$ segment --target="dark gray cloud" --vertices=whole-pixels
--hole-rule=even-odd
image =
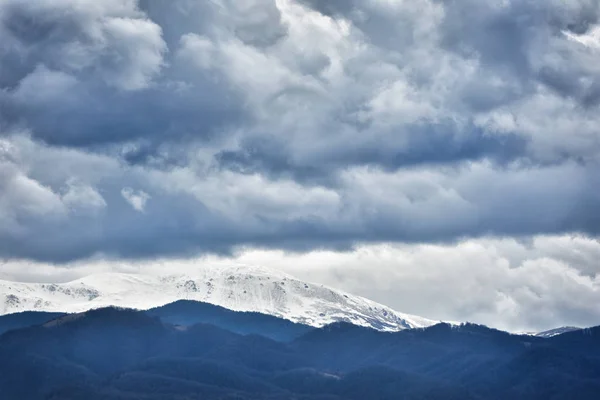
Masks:
[[[597,235],[600,224],[595,211],[600,205],[599,164],[600,35],[597,30],[600,7],[595,1],[507,1],[500,4],[471,1],[271,1],[90,1],[76,0],[27,2],[8,0],[0,3],[0,228],[0,256],[62,262],[102,254],[114,257],[138,258],[215,252],[226,254],[243,245],[304,251],[319,247],[348,249],[359,243],[396,242],[448,242],[485,235],[516,236],[571,232]]]
[[[41,2],[37,5],[15,1],[7,1],[2,4],[0,29],[5,40],[0,48],[2,61],[0,103],[4,105],[0,111],[0,117],[5,124],[30,129],[32,136],[49,144],[89,148],[97,146],[135,142],[146,149],[155,149],[162,143],[195,140],[210,140],[217,135],[216,131],[245,118],[242,106],[230,92],[207,76],[198,75],[172,57],[163,37],[163,29],[139,10],[134,2],[105,2],[101,5],[87,7],[79,2]],[[139,150],[127,158],[133,161],[146,160]]]
[[[389,139],[388,146],[384,147],[378,142],[363,142],[356,146],[350,148],[331,146],[326,159],[315,164],[309,163],[303,164],[295,161],[294,147],[289,146],[282,137],[247,136],[241,143],[240,149],[235,151],[227,150],[216,155],[221,166],[233,169],[242,173],[267,173],[277,177],[291,177],[299,181],[320,182],[327,184],[335,184],[326,180],[333,171],[337,171],[349,165],[368,165],[377,166],[389,171],[395,171],[404,167],[413,167],[421,165],[441,165],[468,160],[474,161],[488,159],[499,165],[505,165],[526,154],[527,142],[525,138],[512,134],[497,136],[488,135],[482,128],[473,125],[458,127],[453,123],[444,121],[438,124],[415,125],[399,128],[397,132],[394,128],[384,133]],[[394,143],[394,135],[405,135],[404,143]],[[460,129],[470,132],[463,137],[456,131]],[[322,139],[327,143],[327,138]]]

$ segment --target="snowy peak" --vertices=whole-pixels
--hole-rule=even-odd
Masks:
[[[430,326],[438,322],[424,318],[398,312],[375,302],[321,285],[301,281],[287,274],[258,267],[237,265],[226,267],[202,267],[190,275],[175,275],[155,276],[139,274],[110,273],[94,275],[63,284],[34,284],[0,281],[0,314],[4,314],[27,310],[77,312],[111,305],[141,309],[147,309],[184,299],[206,302],[237,311],[254,311],[313,326],[321,326],[334,322],[342,321],[386,331],[395,331],[404,329]]]
[[[564,333],[580,330],[582,329],[578,327],[564,326],[566,327],[561,327],[541,332],[536,333],[534,336],[545,338],[548,338],[560,335]]]

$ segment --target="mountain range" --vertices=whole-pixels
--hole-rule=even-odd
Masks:
[[[414,399],[596,399],[600,389],[600,327],[568,332],[547,338],[525,335],[515,335],[474,324],[453,325],[441,323],[428,327],[385,332],[344,322],[337,322],[318,328],[259,313],[236,312],[217,306],[189,300],[184,300],[146,311],[110,307],[72,314],[29,312],[0,316],[0,326],[6,330],[0,336],[0,397],[4,400],[80,400],[94,400],[299,399],[305,400]]]
[[[205,268],[192,275],[101,274],[62,284],[37,284],[0,281],[0,361],[0,399],[5,400],[91,400],[300,399],[304,400],[381,399],[597,399],[600,392],[600,327],[584,329],[565,327],[534,334],[513,334],[474,324],[439,322],[399,312],[369,300],[317,284],[300,281],[288,275],[256,267],[236,266],[225,268]]]
[[[108,306],[114,306],[146,310],[181,300],[194,300],[223,307],[230,310],[252,312],[279,317],[296,323],[317,327],[321,327],[334,322],[346,322],[383,331],[398,331],[404,329],[427,327],[442,322],[397,311],[368,299],[319,284],[302,281],[282,272],[255,266],[236,265],[232,266],[204,266],[197,268],[194,274],[175,274],[159,275],[123,273],[106,273],[92,275],[66,283],[26,283],[0,280],[0,315],[31,311],[41,311],[59,313],[75,313]],[[530,335],[548,337],[581,328],[566,326],[540,332],[521,332]],[[457,322],[443,321],[453,324]]]
[[[341,321],[385,331],[397,331],[403,329],[431,326],[438,321],[399,312],[370,300],[318,284],[301,281],[284,273],[254,266],[238,265],[223,267],[202,266],[198,268],[193,275],[162,275],[111,273],[93,275],[77,280],[61,284],[21,283],[0,280],[0,315],[24,311],[78,312],[100,307],[115,306],[139,309],[148,309],[160,306],[179,300],[194,300],[217,305],[236,311],[251,311],[275,316],[299,323],[317,327]]]

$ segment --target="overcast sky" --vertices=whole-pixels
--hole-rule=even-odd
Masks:
[[[0,259],[0,278],[20,280],[63,280],[100,270],[118,270],[160,263],[164,269],[179,270],[201,262],[248,262],[286,270],[304,279],[321,282],[375,299],[402,311],[440,319],[467,320],[509,329],[543,329],[565,324],[600,325],[600,23],[600,3],[596,0],[172,0],[0,0]]]

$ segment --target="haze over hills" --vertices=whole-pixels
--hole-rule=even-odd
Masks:
[[[214,267],[204,266],[191,275],[170,275],[158,276],[138,274],[109,273],[94,275],[63,284],[37,284],[0,281],[0,315],[24,311],[77,312],[107,306],[116,306],[140,309],[148,309],[181,300],[195,300],[221,306],[234,311],[251,311],[275,316],[299,323],[317,327],[334,322],[343,321],[384,331],[396,331],[409,328],[429,327],[438,321],[399,312],[370,300],[321,285],[301,281],[284,273],[253,266],[237,265],[228,267]]]

